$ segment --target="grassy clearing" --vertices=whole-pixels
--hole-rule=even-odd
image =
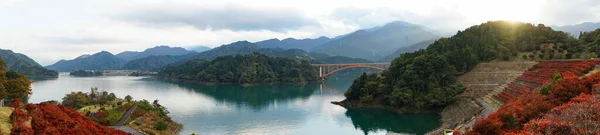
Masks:
[[[100,106],[102,105],[88,105],[90,106],[86,106],[78,110],[78,111],[80,114],[84,114],[88,112],[97,112],[100,108],[104,107],[106,110],[110,110],[110,109],[114,108],[114,106],[108,105]]]
[[[183,126],[182,125],[171,120],[170,118],[166,117],[161,117],[157,114],[154,112],[150,112],[136,119],[129,125],[133,128],[143,132],[147,134],[154,135],[161,135],[174,134],[178,133],[182,130]],[[154,125],[160,121],[166,122],[168,126],[167,130],[156,130],[154,126]]]
[[[0,107],[0,129],[2,130],[3,134],[8,135],[10,132],[11,127],[12,129],[12,125],[9,118],[10,115],[14,109],[10,107]]]

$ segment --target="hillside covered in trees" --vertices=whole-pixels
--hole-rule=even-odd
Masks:
[[[346,99],[339,104],[346,105],[382,105],[394,108],[413,108],[430,109],[443,107],[455,101],[457,95],[461,93],[464,88],[454,80],[457,76],[470,71],[480,62],[488,62],[494,60],[506,60],[519,59],[519,53],[541,52],[549,59],[558,59],[559,57],[548,58],[549,53],[572,54],[587,54],[588,49],[578,44],[576,39],[563,32],[553,30],[541,24],[537,25],[522,23],[502,21],[493,21],[470,27],[463,31],[458,31],[456,35],[449,38],[441,38],[425,49],[410,53],[403,54],[394,60],[390,68],[380,74],[364,74],[356,80],[345,94]]]
[[[284,57],[270,57],[266,55],[255,53],[247,55],[228,56],[218,57],[211,61],[196,59],[188,61],[184,64],[177,66],[169,66],[159,73],[163,77],[168,78],[166,79],[189,81],[203,83],[218,83],[245,84],[257,84],[280,83],[303,83],[316,81],[319,79],[317,70],[309,64],[308,60],[286,58]]]
[[[31,90],[30,86],[31,82],[27,77],[13,70],[8,70],[7,65],[1,57],[0,59],[0,99],[20,99],[26,97],[30,94],[31,94]]]
[[[7,65],[8,69],[17,71],[18,72],[30,77],[49,77],[53,78],[58,77],[58,72],[46,69],[32,59],[25,55],[20,53],[16,53],[10,50],[4,50],[0,49],[0,57],[4,60]]]

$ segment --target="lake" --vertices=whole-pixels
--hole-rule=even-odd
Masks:
[[[221,134],[299,134],[303,135],[330,134],[348,135],[359,134],[385,134],[389,132],[401,133],[422,134],[439,126],[439,114],[399,114],[384,110],[368,109],[349,109],[329,103],[333,101],[340,101],[344,99],[343,94],[355,78],[359,76],[361,72],[344,72],[334,74],[323,84],[315,83],[304,85],[283,84],[279,85],[265,85],[249,87],[243,87],[236,85],[224,85],[210,86],[186,83],[173,83],[150,77],[113,76],[109,77],[74,77],[66,75],[60,75],[58,79],[38,80],[32,84],[33,93],[29,99],[29,103],[37,103],[50,100],[61,100],[64,95],[73,91],[89,92],[91,87],[97,87],[101,90],[114,93],[120,98],[130,94],[135,99],[145,99],[151,102],[156,99],[170,111],[169,115],[174,120],[184,125],[184,130],[179,134],[186,135],[197,133],[204,135]]]

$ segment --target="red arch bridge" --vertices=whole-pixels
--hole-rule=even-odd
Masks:
[[[311,64],[312,66],[317,67],[319,68],[320,76],[321,78],[325,78],[330,75],[335,73],[346,69],[357,68],[370,68],[380,70],[384,70],[390,67],[390,63],[353,63],[351,64]]]

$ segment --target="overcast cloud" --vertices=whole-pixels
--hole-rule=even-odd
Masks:
[[[321,36],[333,37],[363,28],[368,28],[394,21],[403,21],[421,25],[442,33],[452,33],[470,26],[493,20],[508,20],[555,25],[565,25],[600,21],[600,1],[596,0],[454,0],[368,0],[300,0],[296,1],[278,0],[216,0],[212,1],[198,0],[40,0],[0,0],[0,48],[13,50],[27,55],[44,65],[52,64],[61,59],[72,59],[83,54],[91,54],[104,50],[114,53],[118,53],[126,50],[139,51],[158,45],[165,45],[187,47],[199,44],[214,47],[240,40],[257,41],[273,38],[313,38]]]

